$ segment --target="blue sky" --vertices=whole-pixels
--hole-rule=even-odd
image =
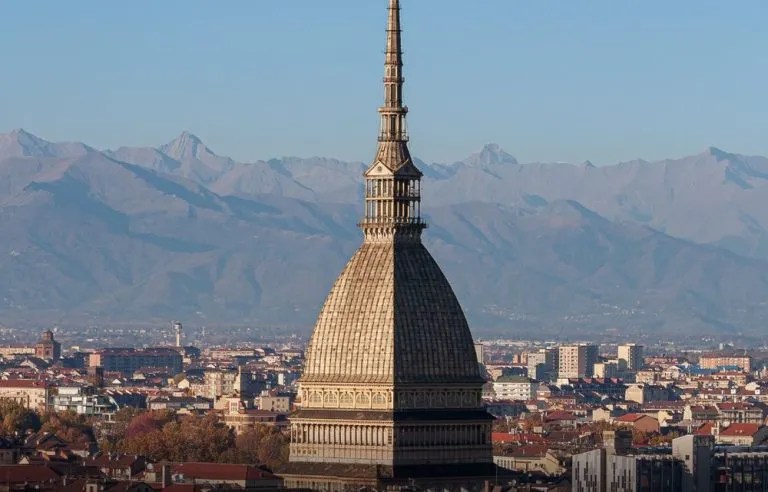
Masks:
[[[639,157],[650,159],[696,153],[711,145],[740,153],[768,155],[768,30],[768,1],[658,0],[628,1],[402,0],[406,64],[406,99],[409,106],[413,153],[430,162],[460,159],[493,141],[523,161],[592,161],[601,165]],[[99,0],[10,1],[0,4],[0,42],[2,57],[0,80],[0,133],[20,126],[49,140],[80,140],[99,147],[163,144],[185,129],[199,135],[215,152],[245,161],[287,155],[318,155],[369,161],[374,156],[384,41],[386,0],[231,0],[216,2],[185,0],[110,2]]]

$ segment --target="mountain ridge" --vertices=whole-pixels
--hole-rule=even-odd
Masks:
[[[84,144],[59,145],[18,133],[0,135],[0,142],[23,140],[27,145],[5,145],[0,156],[0,225],[6,233],[0,240],[0,316],[21,321],[33,313],[61,322],[79,317],[134,319],[169,317],[224,323],[240,322],[308,330],[324,297],[344,263],[361,243],[355,224],[362,207],[360,177],[365,163],[319,158],[284,157],[244,164],[216,154],[188,131],[160,147],[125,147],[100,152]],[[424,238],[454,286],[473,326],[485,333],[587,333],[617,327],[651,334],[674,328],[682,333],[760,333],[767,310],[762,300],[768,295],[768,214],[768,159],[709,148],[697,155],[651,163],[639,161],[604,167],[582,164],[543,163],[523,164],[493,143],[466,159],[448,164],[417,163],[425,172],[424,212],[432,225]]]

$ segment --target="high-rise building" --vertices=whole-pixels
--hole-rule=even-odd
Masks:
[[[586,361],[585,376],[588,377],[594,377],[594,368],[595,364],[599,362],[599,346],[592,344],[581,344],[585,346]]]
[[[528,376],[533,379],[541,381],[557,377],[559,366],[559,352],[557,348],[546,348],[540,349],[536,352],[531,352],[527,354],[527,366]]]
[[[478,342],[474,344],[476,356],[477,360],[479,364],[484,364],[485,362],[484,351],[484,346],[483,344]]]
[[[578,378],[584,378],[587,374],[587,346],[583,344],[565,345],[559,347],[559,366],[558,379],[562,380]]]
[[[630,344],[618,345],[618,354],[617,359],[626,361],[626,368],[631,371],[636,371],[643,368],[643,346],[634,343]]]
[[[364,486],[386,491],[406,486],[444,490],[479,490],[495,475],[490,437],[492,417],[483,409],[481,398],[484,381],[480,374],[472,336],[461,307],[442,271],[420,240],[426,224],[421,217],[421,173],[409,155],[406,125],[407,108],[404,104],[399,0],[389,0],[384,86],[384,104],[379,110],[381,125],[377,156],[364,174],[365,211],[360,224],[364,242],[341,273],[323,305],[306,353],[304,373],[299,381],[300,409],[291,416],[290,461],[281,474],[287,486],[329,491],[356,490]]]

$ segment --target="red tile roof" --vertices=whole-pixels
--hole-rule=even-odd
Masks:
[[[760,410],[760,408],[754,405],[748,403],[736,402],[724,402],[717,405],[722,410]]]
[[[511,456],[522,458],[536,458],[544,456],[548,450],[549,447],[545,445],[528,445],[524,446],[516,446],[511,449]]]
[[[214,480],[252,480],[277,478],[270,473],[250,465],[227,464],[211,463],[180,463],[171,465],[173,473],[183,474],[185,477]]]
[[[40,483],[59,480],[59,474],[47,465],[2,465],[0,468],[0,483],[6,484],[29,483]]]
[[[47,388],[48,384],[45,382],[39,380],[23,379],[19,379],[15,380],[0,380],[0,388]]]
[[[573,413],[562,411],[554,411],[547,414],[543,419],[548,422],[559,421],[574,421],[578,419]]]
[[[647,415],[635,413],[628,413],[617,418],[615,421],[632,423],[636,422],[645,417],[655,420],[657,420]]]
[[[513,434],[501,432],[494,432],[492,435],[492,441],[495,442],[522,443],[539,443],[544,442],[543,436],[539,434],[529,433],[515,433]]]
[[[111,455],[106,453],[95,457],[87,459],[84,464],[87,466],[96,466],[101,468],[105,468],[128,467],[135,463],[140,458],[135,455]]]
[[[517,442],[516,436],[512,434],[500,432],[492,432],[491,437],[493,442]]]
[[[711,435],[713,434],[714,424],[713,422],[707,422],[703,424],[695,431],[695,435]]]
[[[724,429],[719,432],[720,437],[721,436],[737,437],[742,436],[753,436],[759,431],[761,427],[759,424],[745,423],[735,423]]]

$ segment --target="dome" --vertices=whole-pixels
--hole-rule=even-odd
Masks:
[[[372,384],[481,382],[472,336],[460,305],[449,283],[433,258],[420,241],[364,242],[337,279],[321,310],[307,351],[305,369],[301,382],[351,383]]]

